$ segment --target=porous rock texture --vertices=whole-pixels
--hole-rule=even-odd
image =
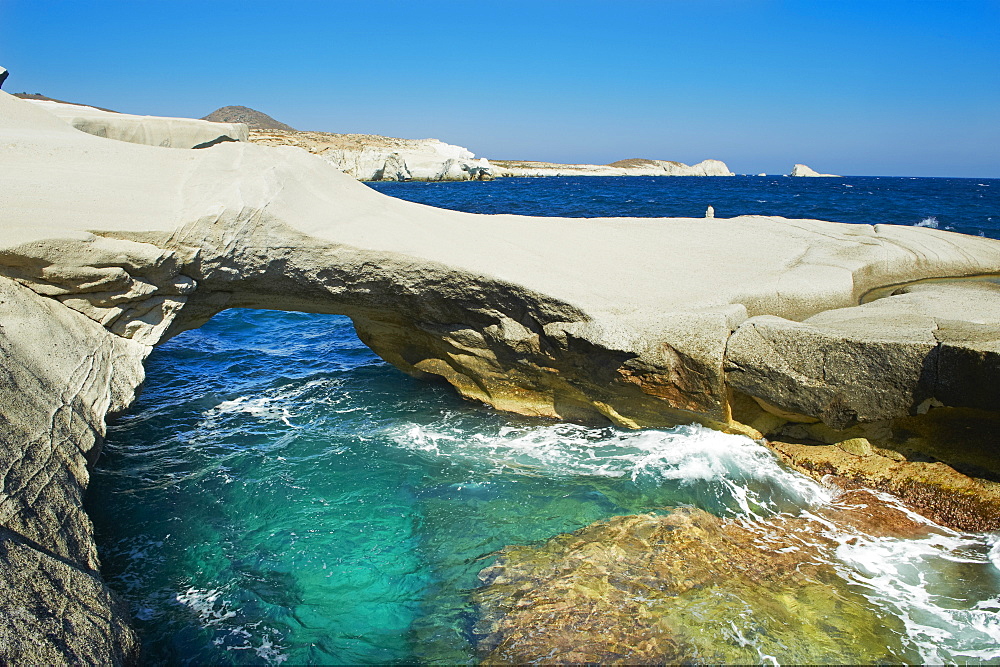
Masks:
[[[528,161],[493,160],[494,176],[499,177],[519,176],[524,177],[565,176],[734,176],[723,161],[713,159],[705,160],[694,165],[688,165],[681,162],[638,158],[632,158],[605,165],[577,164],[563,164]]]
[[[133,143],[164,147],[189,149],[207,147],[223,141],[247,141],[249,131],[246,125],[238,123],[222,123],[184,118],[173,118],[142,116],[118,113],[88,106],[41,99],[28,99],[30,103],[38,105],[77,129],[92,135]]]
[[[36,104],[0,93],[0,280],[3,286],[2,348],[6,400],[0,404],[5,475],[1,496],[7,545],[0,572],[14,591],[0,600],[5,618],[21,619],[3,645],[4,658],[29,662],[84,661],[104,649],[106,661],[130,660],[134,640],[98,574],[90,525],[79,504],[104,431],[105,415],[127,407],[142,377],[141,362],[152,346],[233,306],[347,314],[364,342],[385,359],[413,376],[446,379],[464,396],[513,412],[634,427],[694,421],[760,436],[761,430],[732,420],[732,405],[749,405],[757,424],[813,422],[810,427],[920,412],[925,390],[897,391],[892,410],[870,413],[819,392],[807,401],[761,390],[750,357],[780,381],[789,356],[759,333],[803,326],[811,331],[802,344],[821,352],[829,335],[854,335],[823,312],[840,309],[848,321],[855,307],[875,317],[885,305],[857,306],[870,291],[922,279],[1000,273],[1000,242],[937,230],[749,216],[731,219],[573,219],[484,216],[443,210],[383,197],[305,150],[231,142],[189,152],[116,141],[81,133]],[[860,340],[853,358],[872,381],[909,387],[916,356],[938,349],[923,331],[892,334],[889,347],[911,350],[877,372],[867,370],[868,339]],[[992,362],[975,366],[975,372],[942,380],[940,362],[934,385],[961,397],[996,391]],[[947,342],[969,351],[964,360],[991,360],[992,341],[967,328]],[[919,290],[882,299],[920,317],[947,319],[936,306],[925,316],[914,303]],[[971,299],[958,321],[975,325],[985,299]],[[812,379],[832,378],[839,391],[854,391],[833,372]],[[734,390],[726,370],[744,378]]]

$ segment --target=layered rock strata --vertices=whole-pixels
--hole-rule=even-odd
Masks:
[[[560,164],[544,162],[493,160],[494,175],[498,177],[591,176],[730,176],[734,175],[723,161],[711,159],[690,166],[680,162],[634,158],[619,161],[606,165],[576,164]]]
[[[934,300],[932,286],[911,289],[859,307],[872,291],[923,279],[1000,273],[1000,242],[930,229],[748,216],[734,219],[570,219],[475,215],[432,208],[381,196],[305,150],[230,142],[191,152],[113,141],[79,132],[41,107],[0,92],[0,171],[0,275],[5,313],[0,325],[8,401],[0,403],[5,480],[0,499],[8,543],[0,573],[17,592],[5,597],[4,617],[20,619],[3,650],[21,661],[88,661],[95,651],[126,661],[134,643],[111,596],[100,583],[89,523],[79,507],[90,465],[97,455],[107,413],[126,407],[142,377],[141,362],[152,346],[230,307],[251,307],[347,314],[364,342],[390,363],[417,377],[445,379],[465,397],[524,414],[641,427],[693,421],[753,435],[803,427],[811,436],[845,439],[850,428],[884,429],[923,411],[996,409],[994,290],[984,289],[953,312]],[[883,322],[876,337],[850,323],[870,316]],[[61,590],[61,581],[89,582]]]
[[[473,153],[464,147],[448,144],[435,139],[411,140],[374,135],[344,134],[274,130],[256,130],[251,133],[251,142],[268,146],[295,146],[319,156],[353,178],[364,181],[451,181],[490,180],[494,177],[492,165],[484,158],[477,159]]]
[[[220,123],[184,118],[172,118],[145,116],[118,113],[93,107],[50,100],[31,99],[27,101],[44,109],[79,130],[92,135],[131,143],[183,149],[202,148],[226,141],[248,141],[249,131],[246,125],[239,123]]]

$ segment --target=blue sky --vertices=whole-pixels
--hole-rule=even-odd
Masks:
[[[0,0],[0,64],[12,72],[4,90],[34,92],[132,113],[200,117],[223,105],[247,105],[300,129],[438,138],[491,158],[603,163],[632,156],[682,161],[721,158],[737,173],[786,173],[798,161],[825,172],[859,175],[1000,177],[1000,1],[827,2],[754,0],[627,2],[545,1],[472,2],[168,1]]]

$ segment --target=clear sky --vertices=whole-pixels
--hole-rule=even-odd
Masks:
[[[823,172],[857,175],[1000,177],[1000,1],[713,1],[429,1],[153,0],[103,1],[0,0],[0,64],[12,72],[3,90],[32,92],[132,113],[200,117],[223,105],[249,105],[299,129],[438,138],[489,158],[602,163],[633,156],[694,162],[707,158],[723,159],[737,173],[787,173],[797,161]]]

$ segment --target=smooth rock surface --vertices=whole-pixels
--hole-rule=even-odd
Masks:
[[[73,127],[88,134],[126,142],[156,146],[188,149],[205,147],[224,141],[248,141],[249,132],[244,124],[219,123],[183,118],[170,118],[116,113],[87,106],[44,100],[27,100],[61,119]]]
[[[799,322],[772,316],[754,317],[743,323],[730,338],[726,355],[728,381],[732,387],[788,412],[817,417],[834,429],[844,429],[860,422],[874,422],[916,413],[922,405],[929,404],[997,411],[1000,407],[1000,285],[991,282],[965,281],[944,283],[931,282],[900,288],[891,295],[859,306],[824,311]]]
[[[839,178],[840,176],[832,174],[825,174],[819,173],[804,164],[795,164],[789,175],[795,177],[830,177]]]
[[[268,146],[296,146],[319,156],[353,178],[364,181],[447,181],[490,180],[493,176],[493,167],[485,158],[476,159],[474,153],[463,147],[444,143],[436,139],[409,140],[375,135],[341,134],[270,130],[261,130],[252,132],[251,141]]]
[[[706,160],[690,166],[679,162],[633,158],[615,162],[608,165],[566,164],[526,161],[493,160],[494,175],[498,177],[591,176],[734,176],[724,162],[717,160]]]

